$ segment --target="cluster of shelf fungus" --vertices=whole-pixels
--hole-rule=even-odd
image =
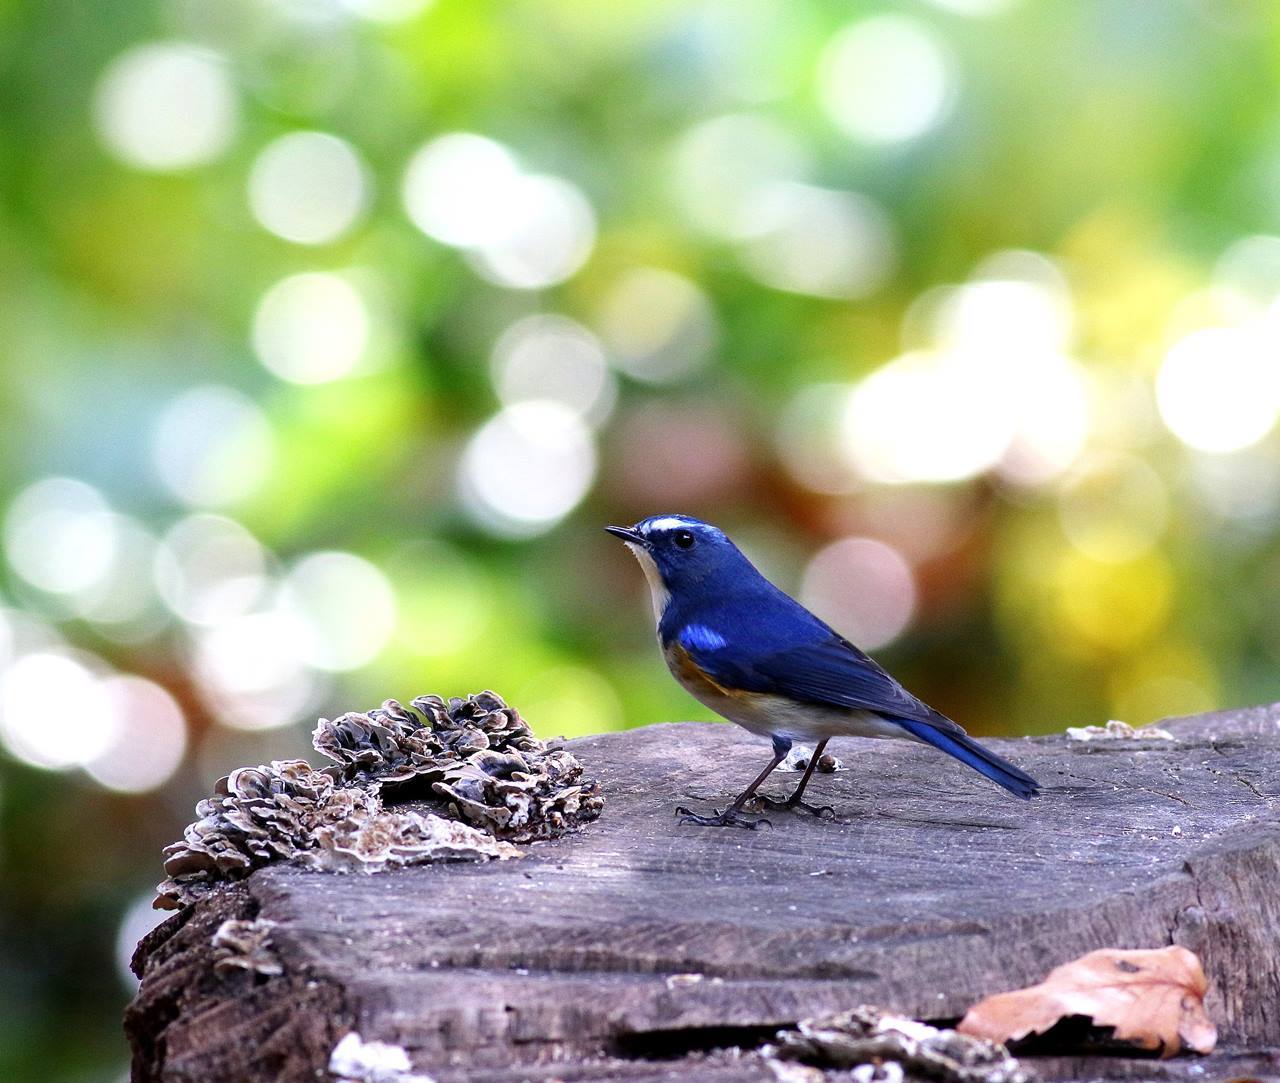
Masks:
[[[320,720],[312,738],[315,749],[334,763],[316,769],[302,759],[236,769],[216,784],[214,794],[196,804],[197,819],[185,829],[183,839],[164,850],[166,880],[157,887],[156,908],[175,909],[195,902],[220,883],[245,878],[255,869],[278,861],[322,870],[371,872],[425,862],[519,857],[518,844],[555,837],[598,818],[604,802],[599,787],[570,752],[535,737],[526,722],[496,694],[487,691],[465,698],[418,697],[406,706],[392,699],[369,711]]]

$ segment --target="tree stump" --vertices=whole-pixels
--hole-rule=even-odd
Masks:
[[[144,940],[134,961],[143,982],[126,1018],[136,1081],[313,1080],[325,1078],[332,1049],[347,1032],[402,1047],[417,1072],[437,1080],[772,1080],[758,1049],[777,1029],[822,1012],[872,1004],[919,1019],[954,1020],[983,995],[1036,983],[1053,967],[1097,948],[1184,945],[1199,953],[1212,984],[1206,1007],[1220,1030],[1219,1053],[1166,1061],[1101,1056],[1032,1060],[1042,1077],[1202,1079],[1280,1072],[1280,705],[1165,722],[1175,739],[1072,740],[1063,735],[990,743],[1045,785],[1039,800],[1018,802],[957,763],[922,746],[852,738],[832,743],[845,768],[815,777],[808,796],[835,807],[838,820],[771,812],[772,827],[749,831],[679,825],[675,804],[722,805],[767,761],[768,747],[727,724],[665,724],[568,742],[607,794],[604,815],[581,833],[530,846],[522,860],[425,866],[365,877],[268,867],[173,916]],[[214,966],[213,934],[229,918],[259,921],[276,974]],[[779,772],[764,789],[781,795],[798,776]]]

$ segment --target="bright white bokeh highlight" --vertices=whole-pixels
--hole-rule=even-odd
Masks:
[[[510,228],[505,199],[521,174],[512,152],[494,140],[470,133],[451,133],[434,139],[419,150],[410,161],[404,177],[402,193],[409,218],[427,235],[448,246],[470,248],[498,242]]]
[[[5,554],[14,572],[29,584],[56,598],[63,615],[74,615],[110,627],[112,636],[121,640],[135,639],[156,629],[156,621],[145,619],[155,608],[149,571],[156,540],[136,519],[112,511],[99,491],[77,479],[56,477],[40,480],[18,493],[5,516],[3,536]]]
[[[498,339],[491,358],[492,378],[499,398],[505,405],[541,399],[562,403],[593,425],[603,423],[611,411],[617,396],[616,379],[607,364],[603,348],[597,337],[576,321],[557,314],[538,314],[515,321]]]
[[[101,677],[76,653],[52,650],[22,655],[0,674],[0,741],[13,756],[33,766],[55,771],[87,764],[107,752],[118,739],[121,723],[118,704]],[[60,706],[53,706],[53,696]]]
[[[109,635],[121,641],[143,638],[162,626],[164,615],[157,603],[151,573],[157,545],[155,536],[138,521],[125,515],[113,514],[111,520],[114,537],[114,551],[109,569],[97,582],[76,594],[70,605],[76,614],[97,624],[109,626]]]
[[[332,242],[350,230],[365,210],[369,196],[368,173],[360,157],[349,143],[326,132],[302,131],[285,134],[264,147],[253,163],[248,180],[248,198],[253,215],[265,229],[284,239],[300,244],[317,245]]]
[[[173,915],[169,912],[155,909],[152,905],[155,892],[145,892],[132,901],[121,917],[115,940],[115,958],[118,973],[125,988],[132,991],[137,989],[139,982],[131,967],[131,962],[139,941],[162,922]]]
[[[237,97],[224,58],[208,50],[179,40],[142,44],[121,54],[105,69],[94,92],[93,115],[100,140],[115,157],[136,168],[156,172],[177,172],[205,164],[219,157],[230,146],[238,125]]]
[[[218,507],[233,504],[254,494],[270,475],[275,463],[275,443],[272,429],[263,411],[248,397],[230,387],[208,384],[180,394],[163,409],[152,435],[152,456],[158,476],[171,493],[186,504],[201,507]]]
[[[264,366],[282,379],[299,384],[320,384],[347,377],[357,368],[365,352],[370,334],[370,315],[361,293],[342,276],[325,272],[309,272],[289,276],[271,287],[260,302],[254,318],[252,337],[254,349]]]
[[[186,749],[186,724],[181,710],[173,698],[165,689],[151,681],[132,675],[109,677],[102,684],[102,690],[113,703],[117,723],[111,743],[98,754],[84,762],[84,769],[97,782],[108,789],[124,793],[141,793],[157,789],[170,779],[180,764]]]
[[[267,554],[263,547],[245,527],[230,518],[200,512],[180,519],[162,538],[155,557],[154,578],[158,594],[173,613],[188,623],[210,626],[248,613],[262,601],[269,587]]]
[[[902,356],[881,367],[855,386],[849,396],[843,420],[844,449],[850,461],[867,480],[885,483],[950,482],[974,476],[996,464],[1012,441],[1015,423],[1003,404],[1002,367],[985,357],[965,354],[919,352]]]
[[[935,319],[934,341],[943,346],[957,346],[1013,354],[1024,351],[1061,351],[1069,344],[1073,319],[1068,297],[1027,280],[975,280],[949,292],[940,304]]]
[[[591,254],[596,240],[596,221],[593,209],[583,194],[569,182],[553,176],[532,175],[520,177],[508,193],[509,228],[500,238],[473,250],[471,263],[481,275],[499,285],[514,289],[531,290],[550,287],[566,280],[579,270]]]
[[[303,662],[316,669],[339,672],[356,669],[372,661],[383,649],[396,629],[397,601],[389,580],[375,565],[349,552],[322,552],[309,555],[297,563],[283,579],[279,601],[280,608],[293,621],[293,648]]]
[[[838,32],[825,47],[819,59],[818,88],[819,101],[831,121],[850,138],[868,144],[891,145],[910,141],[933,129],[949,112],[955,93],[955,63],[943,43],[924,21],[904,15],[886,14],[860,19]]]
[[[588,260],[596,240],[595,210],[577,187],[558,176],[524,173],[510,150],[494,140],[471,133],[451,133],[432,140],[412,157],[404,177],[402,194],[409,217],[423,232],[439,242],[465,250],[475,271],[497,284],[514,289],[530,290],[551,287],[571,277]]]
[[[852,493],[864,485],[863,481],[849,464],[841,446],[843,405],[848,395],[848,385],[833,383],[819,383],[802,388],[783,409],[777,421],[774,437],[775,448],[784,467],[793,478],[810,491],[834,495]]]
[[[1212,277],[1214,290],[1244,316],[1255,315],[1280,300],[1280,236],[1263,234],[1245,237],[1231,245],[1215,264]]]
[[[277,607],[241,615],[195,631],[193,646],[193,665],[204,697],[222,724],[238,729],[251,730],[273,729],[293,723],[312,702],[318,688],[313,670],[299,658],[293,637],[297,634],[297,618]]]
[[[910,566],[898,551],[878,540],[864,537],[851,537],[829,544],[815,555],[804,572],[800,589],[800,600],[811,610],[862,649],[873,650],[886,646],[900,636],[910,623],[916,607],[915,580]]]
[[[672,194],[691,224],[711,235],[735,239],[754,232],[752,203],[761,189],[803,177],[809,170],[808,157],[797,138],[779,123],[758,115],[737,112],[703,121],[688,130],[680,139],[673,154]]]
[[[6,557],[14,571],[37,589],[54,594],[75,595],[91,590],[107,576],[114,561],[118,543],[116,520],[103,496],[95,488],[75,478],[56,477],[39,480],[21,491],[13,500],[5,516],[3,536]]]
[[[624,372],[642,382],[661,384],[672,383],[687,378],[705,367],[717,344],[720,328],[710,301],[702,290],[688,278],[660,268],[640,267],[625,273],[609,291],[597,315],[596,326],[609,351],[610,359]]]
[[[934,6],[944,10],[967,16],[984,17],[999,15],[1013,8],[1021,0],[929,0]]]
[[[800,183],[776,183],[759,188],[748,202],[751,235],[743,239],[738,253],[746,269],[756,280],[780,290],[829,298],[849,298],[865,296],[880,288],[897,266],[897,247],[894,229],[888,216],[873,200],[856,193],[830,190]]]
[[[1238,326],[1199,329],[1181,339],[1167,353],[1156,376],[1156,402],[1163,422],[1183,443],[1202,452],[1225,453],[1238,451],[1259,442],[1274,427],[1280,408],[1280,339],[1272,322],[1260,320]]]
[[[545,400],[517,403],[507,407],[478,430],[467,445],[460,464],[460,491],[466,511],[478,524],[496,534],[515,538],[535,536],[552,528],[582,500],[593,481],[596,468],[596,453],[589,428],[575,411],[560,403]]]
[[[1011,482],[1028,485],[1041,484],[1065,473],[1085,449],[1093,424],[1090,385],[1082,366],[1066,352],[1074,333],[1070,297],[1052,265],[1034,253],[1008,252],[989,259],[978,271],[984,277],[927,295],[930,346],[892,360],[855,385],[848,396],[842,426],[845,460],[866,480],[891,483],[960,481],[996,468]]]
[[[342,6],[349,11],[372,22],[387,24],[401,23],[417,17],[433,6],[435,0],[339,0]]]

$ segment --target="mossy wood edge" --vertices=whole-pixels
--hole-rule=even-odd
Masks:
[[[603,817],[579,833],[532,845],[521,860],[423,866],[361,877],[270,866],[178,913],[145,940],[135,960],[144,980],[125,1018],[137,1081],[323,1080],[331,1049],[349,1031],[406,1049],[415,1069],[439,1081],[773,1079],[757,1052],[724,1053],[735,1044],[751,1051],[773,1030],[814,1014],[871,1003],[922,1019],[953,1020],[984,995],[1037,982],[1054,966],[1096,948],[1183,945],[1200,954],[1211,982],[1207,1006],[1220,1031],[1219,1053],[1164,1062],[1109,1057],[1033,1060],[1045,1079],[1209,1079],[1280,1073],[1280,704],[1163,722],[1176,739],[1077,741],[1062,735],[992,743],[1046,786],[1036,802],[1018,802],[928,748],[849,738],[834,749],[846,768],[815,779],[814,796],[836,807],[839,821],[773,813],[773,828],[752,832],[679,826],[671,811],[677,802],[725,802],[760,765],[766,749],[725,724],[664,724],[568,742],[607,796]],[[282,973],[265,975],[214,964],[213,934],[231,917],[268,922],[270,949]]]

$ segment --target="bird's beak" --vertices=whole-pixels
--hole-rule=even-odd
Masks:
[[[628,543],[640,545],[644,545],[644,538],[634,528],[615,526],[610,525],[603,528],[609,533]]]

